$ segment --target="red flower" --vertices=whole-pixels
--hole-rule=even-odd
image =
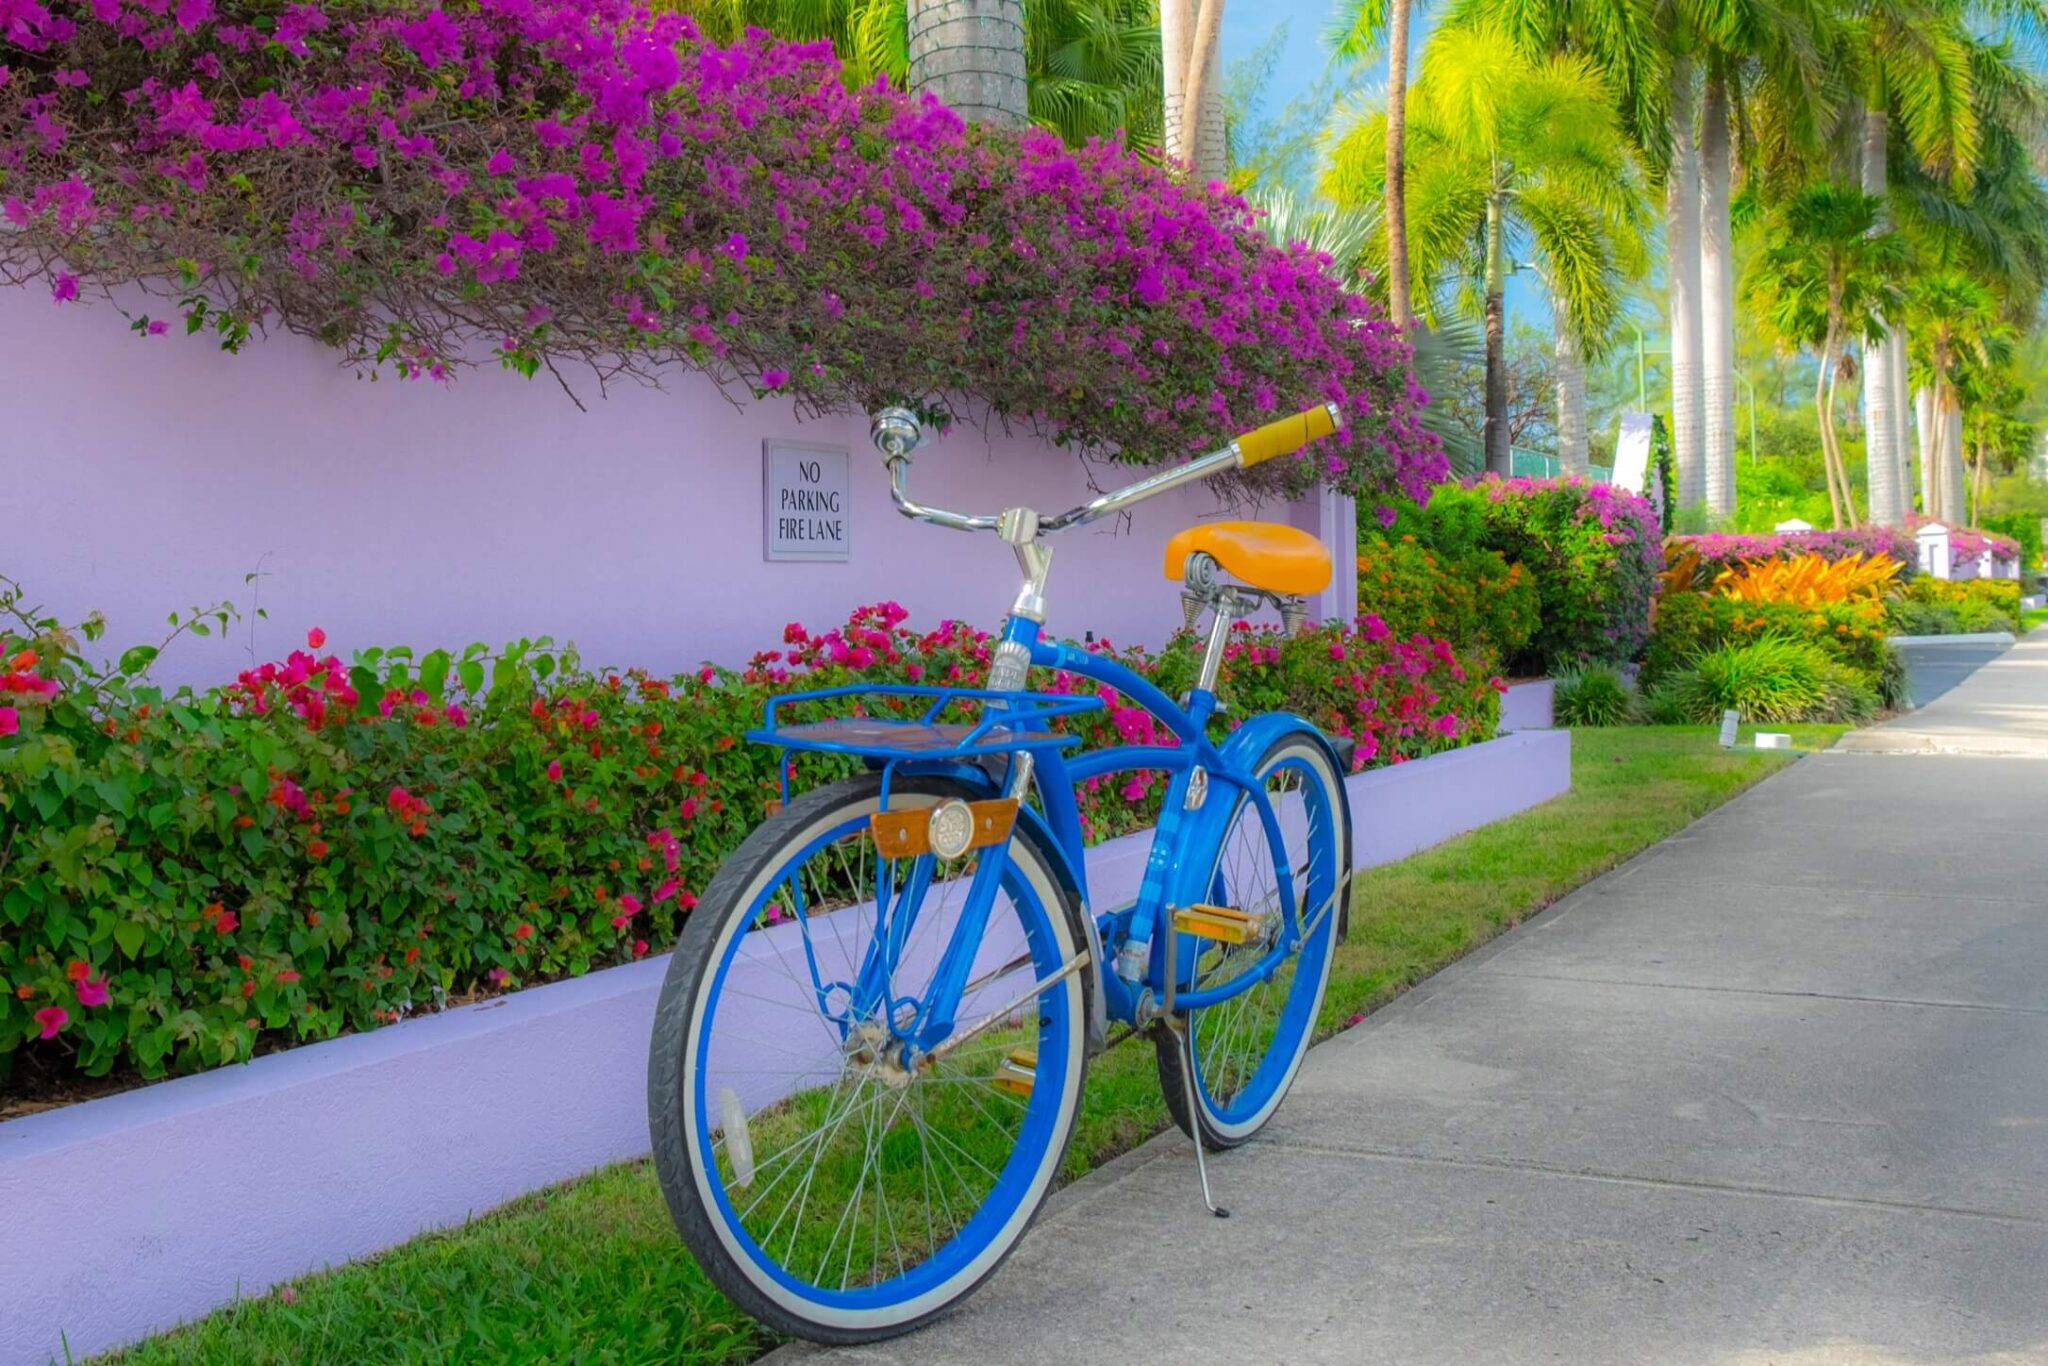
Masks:
[[[227,934],[234,932],[240,926],[236,913],[221,908],[219,903],[214,903],[210,909],[214,910],[213,927],[218,933]]]
[[[295,970],[287,968],[280,971],[277,975],[277,980],[282,983],[291,983],[301,980],[301,974]]]
[[[405,962],[409,965],[416,963],[420,956],[420,951],[417,946],[409,947],[404,954]]]
[[[17,671],[25,672],[36,667],[39,661],[39,655],[32,649],[24,649],[12,657],[9,661],[10,668]]]
[[[66,974],[68,979],[74,983],[83,982],[91,976],[90,966],[82,960],[74,960],[67,965]]]
[[[323,840],[314,840],[309,843],[307,851],[310,856],[316,860],[324,859],[329,851],[328,845]]]
[[[531,938],[534,932],[534,927],[529,923],[521,923],[515,928],[514,935],[515,939],[524,940]]]
[[[319,650],[326,644],[327,636],[323,629],[316,627],[308,631],[306,639],[308,648],[314,650]]]
[[[648,952],[649,946],[647,941],[643,939],[639,939],[634,942],[632,953],[635,958],[642,957]]]
[[[35,1012],[34,1019],[41,1028],[39,1038],[45,1041],[55,1038],[69,1021],[68,1012],[61,1007],[49,1006]]]
[[[241,990],[244,997],[247,998],[253,997],[257,989],[257,985],[253,979],[246,979],[242,984]]]

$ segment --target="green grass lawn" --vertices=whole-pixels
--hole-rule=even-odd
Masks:
[[[2021,630],[2022,634],[2048,622],[2048,607],[2023,609],[2021,623]]]
[[[300,1280],[104,1360],[128,1366],[175,1362],[230,1366],[312,1366],[452,1362],[701,1363],[750,1360],[774,1342],[714,1289],[682,1249],[647,1165],[636,1162],[514,1201],[458,1230],[418,1240],[372,1259]],[[1348,944],[1338,950],[1321,1025],[1331,1033],[1645,847],[1676,831],[1789,760],[1777,755],[1719,751],[1711,728],[1632,727],[1575,732],[1572,793],[1546,805],[1371,873],[1359,882]],[[1149,1044],[1134,1040],[1095,1062],[1067,1168],[1076,1177],[1167,1125]],[[1793,727],[1796,745],[1823,748],[1841,727]]]

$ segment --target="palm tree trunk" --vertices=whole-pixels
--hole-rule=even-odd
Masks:
[[[1584,358],[1577,334],[1566,321],[1559,319],[1556,325],[1555,364],[1558,408],[1557,427],[1557,454],[1563,472],[1584,475],[1589,468],[1586,380]]]
[[[1839,392],[1840,368],[1846,354],[1839,354],[1829,369],[1826,420],[1827,457],[1832,461],[1834,476],[1840,487],[1842,519],[1839,525],[1851,528],[1861,525],[1862,520],[1848,473],[1836,419],[1836,409]]]
[[[1702,373],[1701,254],[1698,165],[1694,134],[1695,94],[1691,59],[1681,54],[1673,59],[1669,77],[1671,160],[1667,173],[1667,236],[1671,326],[1673,439],[1680,509],[1704,502],[1705,488]]]
[[[1387,121],[1385,137],[1386,177],[1383,208],[1388,251],[1387,282],[1390,318],[1404,329],[1411,319],[1411,292],[1405,209],[1405,117],[1410,9],[1410,0],[1390,0],[1389,13],[1387,96]]]
[[[1483,446],[1487,471],[1504,476],[1512,475],[1512,456],[1506,417],[1506,383],[1504,345],[1505,230],[1503,206],[1498,192],[1488,196],[1486,211],[1486,247],[1484,289],[1485,351],[1485,413]]]
[[[1891,391],[1894,403],[1894,484],[1899,511],[1898,525],[1903,526],[1912,512],[1914,480],[1913,439],[1913,416],[1910,402],[1906,336],[1904,322],[1893,324],[1887,338],[1887,362],[1892,374]]]
[[[1836,478],[1832,444],[1832,422],[1828,399],[1833,349],[1833,332],[1831,327],[1822,347],[1816,381],[1815,400],[1817,423],[1834,528],[1839,529],[1844,525],[1839,485]]]
[[[1007,126],[1023,126],[1029,119],[1022,0],[909,0],[907,8],[908,88],[913,92],[928,92],[968,120]]]
[[[1962,448],[1962,414],[1958,395],[1952,385],[1944,385],[1945,427],[1944,439],[1943,492],[1945,515],[1952,525],[1967,525],[1964,480],[1964,460]]]
[[[1914,393],[1914,406],[1916,421],[1916,445],[1919,461],[1919,482],[1921,512],[1925,517],[1938,520],[1939,513],[1938,482],[1938,457],[1939,437],[1934,391],[1924,386]]]
[[[1160,0],[1159,12],[1162,66],[1162,150],[1169,165],[1189,164],[1188,128],[1185,117],[1185,100],[1189,55],[1193,27],[1192,0]]]
[[[1220,71],[1220,23],[1225,0],[1202,0],[1197,10],[1189,50],[1183,122],[1188,124],[1189,142],[1187,165],[1202,180],[1221,180],[1227,172],[1227,150],[1224,133]]]
[[[1727,519],[1736,513],[1734,393],[1734,275],[1730,210],[1731,152],[1728,119],[1728,90],[1720,74],[1708,75],[1702,100],[1700,259],[1702,346],[1703,449],[1705,500],[1710,516]]]
[[[1863,377],[1867,474],[1871,521],[1888,526],[1903,525],[1904,513],[1896,447],[1897,425],[1895,410],[1900,397],[1894,388],[1894,375],[1889,337],[1875,344],[1865,343]],[[1864,109],[1861,154],[1862,191],[1881,200],[1887,191],[1886,145],[1888,128],[1886,109],[1880,107]],[[1887,216],[1881,209],[1872,229],[1873,236],[1888,230]]]

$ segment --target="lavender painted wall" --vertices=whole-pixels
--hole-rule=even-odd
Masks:
[[[43,1366],[64,1332],[79,1356],[133,1340],[279,1282],[444,1227],[526,1191],[646,1152],[645,1050],[664,959],[637,963],[80,1105],[0,1123],[0,1366]],[[1570,732],[1527,731],[1462,750],[1350,777],[1357,868],[1371,868],[1562,794],[1570,788]],[[1141,832],[1090,849],[1087,877],[1096,906],[1114,906],[1137,891],[1151,841]]]
[[[1015,591],[1015,565],[1000,542],[911,524],[895,513],[859,416],[800,423],[787,403],[732,405],[701,377],[678,374],[665,392],[627,385],[604,396],[574,375],[589,412],[579,412],[555,383],[478,369],[449,386],[358,380],[313,343],[282,335],[227,357],[204,338],[137,339],[107,304],[54,306],[43,291],[0,287],[0,569],[67,618],[104,610],[112,649],[157,637],[167,612],[227,597],[247,612],[259,591],[268,622],[245,621],[229,640],[184,642],[157,670],[163,682],[222,680],[255,658],[277,658],[318,624],[337,653],[379,644],[453,645],[545,634],[576,642],[591,662],[681,670],[708,658],[732,664],[779,643],[782,623],[833,624],[859,603],[895,598],[922,624],[953,615],[993,628]],[[1155,643],[1180,621],[1177,593],[1158,568],[1165,538],[1190,521],[1235,513],[1201,488],[1148,503],[1131,519],[1061,536],[1052,579],[1053,629]],[[1014,502],[1058,509],[1130,477],[1124,468],[1093,468],[1037,439],[964,428],[919,456],[916,492],[935,504],[992,512]],[[847,564],[765,563],[762,554],[762,440],[771,436],[844,446],[853,454],[852,558]],[[1264,511],[1348,545],[1350,514],[1342,499],[1324,498]],[[1345,614],[1346,574],[1318,610]]]

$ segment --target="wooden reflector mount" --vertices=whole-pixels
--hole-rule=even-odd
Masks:
[[[920,857],[934,852],[932,829],[934,820],[949,809],[964,809],[972,826],[964,847],[957,852],[999,844],[1010,838],[1020,802],[1016,797],[969,802],[946,802],[933,806],[904,808],[874,813],[870,819],[871,834],[879,855],[891,858]]]

